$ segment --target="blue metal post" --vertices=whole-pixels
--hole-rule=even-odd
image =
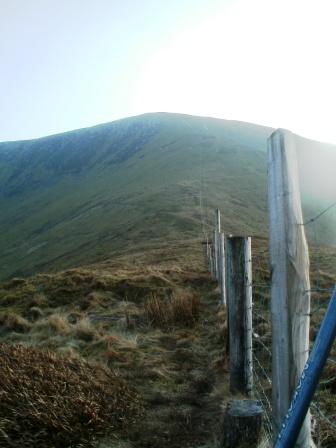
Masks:
[[[331,348],[336,336],[336,290],[335,288],[326,313],[314,344],[312,351],[303,371],[298,385],[293,397],[290,407],[283,423],[274,448],[293,448],[295,444],[303,423],[323,369],[329,355]]]

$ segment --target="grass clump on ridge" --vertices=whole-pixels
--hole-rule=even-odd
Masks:
[[[168,299],[162,298],[152,294],[147,300],[145,304],[145,310],[149,321],[152,326],[162,328],[167,328],[177,326],[193,327],[199,319],[200,307],[200,299],[194,296],[184,295],[179,294]]]
[[[126,382],[101,365],[94,365],[77,358],[66,358],[46,350],[20,345],[11,345],[0,343],[0,354],[2,361],[0,365],[0,446],[21,447],[91,447],[99,437],[121,430],[136,420],[142,414],[142,405],[138,394],[128,386]]]

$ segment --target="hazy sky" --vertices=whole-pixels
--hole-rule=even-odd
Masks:
[[[277,127],[284,127],[310,138],[336,143],[336,61],[335,57],[336,35],[336,0],[76,0],[0,0],[0,141],[35,137],[92,125],[146,112],[165,111],[204,115],[252,122]]]

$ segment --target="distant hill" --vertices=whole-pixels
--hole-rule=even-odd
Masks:
[[[246,123],[166,113],[157,113],[139,116],[35,140],[0,143],[0,254],[0,279],[41,271],[52,270],[95,262],[138,247],[200,236],[201,226],[200,201],[203,205],[208,221],[212,221],[211,209],[221,207],[223,227],[227,232],[266,235],[267,229],[266,183],[267,177],[266,141],[273,129]],[[303,175],[308,215],[316,209],[319,198],[310,199],[308,178]],[[336,152],[324,146],[318,160],[327,160],[324,167],[335,166]],[[311,171],[311,163],[305,172]]]

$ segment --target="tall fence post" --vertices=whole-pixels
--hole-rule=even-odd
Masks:
[[[219,243],[220,241],[219,248],[219,257],[220,263],[219,261],[220,275],[219,277],[220,279],[221,303],[222,305],[226,306],[226,277],[225,270],[226,272],[225,253],[225,238],[224,233],[220,233],[219,236]]]
[[[270,252],[272,276],[271,297],[272,332],[272,396],[273,424],[274,438],[278,434],[282,422],[285,417],[297,384],[308,357],[309,343],[310,290],[309,271],[309,257],[303,222],[299,186],[295,144],[293,136],[289,131],[277,130],[268,138],[268,196],[270,235]],[[301,429],[296,446],[302,448],[307,448],[311,447],[310,417],[309,412]]]
[[[210,265],[210,244],[209,239],[207,234],[205,235],[206,237],[206,264],[208,268],[208,271],[211,272]]]
[[[218,257],[218,242],[217,244],[218,239],[216,230],[213,231],[212,251],[213,270],[213,275],[214,279],[217,279],[218,277],[218,263],[217,265]]]
[[[208,257],[209,265],[209,270],[212,278],[213,276],[214,278],[214,270],[213,253],[213,244],[209,243],[209,253]]]
[[[214,255],[215,261],[214,259],[215,265],[215,277],[219,282],[220,278],[220,268],[219,262],[220,264],[219,249],[219,237],[221,225],[220,220],[220,210],[216,208],[215,213],[215,220],[214,241]]]
[[[217,232],[220,232],[221,230],[221,219],[220,210],[218,209],[216,209],[215,214],[215,230],[216,228]]]
[[[232,236],[226,239],[226,256],[227,264],[226,268],[227,276],[227,296],[229,323],[229,349],[230,367],[230,389],[232,393],[241,393],[247,395],[251,394],[252,386],[252,290],[251,237],[234,237]]]
[[[251,393],[253,386],[253,360],[252,341],[253,331],[252,308],[253,305],[252,300],[252,250],[251,237],[246,237],[244,244],[244,275],[245,297],[245,332],[244,337],[245,341],[244,345],[245,345],[246,386],[247,393]]]

